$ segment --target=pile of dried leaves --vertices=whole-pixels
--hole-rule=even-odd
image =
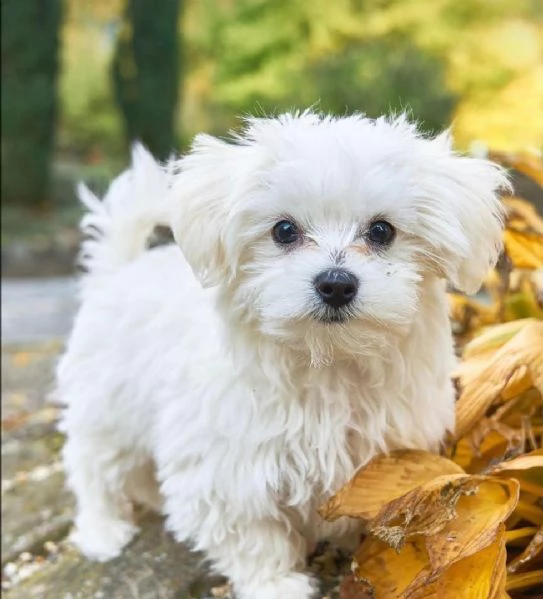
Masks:
[[[352,575],[343,580],[341,594],[344,599],[392,599],[399,598],[474,599],[543,597],[543,296],[543,220],[530,203],[520,197],[506,197],[508,217],[504,238],[505,250],[496,269],[487,278],[482,301],[451,293],[452,320],[462,358],[455,375],[458,391],[456,432],[441,456],[414,450],[399,451],[372,460],[319,511],[329,521],[344,515],[361,519],[367,535],[353,558]],[[543,188],[543,160],[535,156],[493,156],[527,175]]]

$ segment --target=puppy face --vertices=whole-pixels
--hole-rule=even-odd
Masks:
[[[454,156],[447,135],[425,140],[406,119],[372,121],[359,116],[335,119],[308,114],[251,121],[244,134],[231,145],[207,136],[198,136],[190,154],[182,160],[172,196],[176,209],[172,227],[185,256],[204,284],[220,286],[232,318],[255,325],[263,333],[290,345],[313,348],[313,354],[327,355],[332,347],[358,352],[391,334],[405,334],[418,311],[423,280],[431,274],[449,280],[460,289],[475,291],[499,252],[501,233],[501,206],[496,193],[507,182],[499,168],[489,162]]]

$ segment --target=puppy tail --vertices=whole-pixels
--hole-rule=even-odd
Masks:
[[[132,165],[112,182],[102,201],[80,182],[77,189],[79,198],[88,210],[81,221],[80,228],[85,238],[82,245],[78,263],[88,275],[106,275],[114,272],[123,265],[133,260],[146,250],[150,236],[157,225],[168,225],[168,220],[163,205],[168,190],[171,177],[166,167],[159,165],[141,144],[135,144],[132,149]]]

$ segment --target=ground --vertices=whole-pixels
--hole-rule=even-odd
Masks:
[[[64,479],[59,457],[64,438],[54,428],[59,411],[46,400],[51,389],[54,365],[62,348],[77,306],[75,280],[71,277],[2,280],[2,535],[3,595],[8,599],[197,599],[205,597],[230,597],[223,580],[209,576],[200,556],[175,543],[163,529],[160,517],[144,512],[139,514],[143,532],[127,549],[121,557],[104,565],[86,561],[67,541],[73,514],[73,499],[64,487]],[[331,548],[325,548],[313,559],[310,566],[323,582],[323,595],[330,597],[338,596],[331,589],[337,585],[339,570],[348,567],[348,561]]]

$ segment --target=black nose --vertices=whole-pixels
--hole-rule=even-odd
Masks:
[[[325,303],[335,308],[338,308],[348,304],[355,298],[358,288],[358,281],[356,277],[347,271],[339,269],[333,269],[322,272],[315,278],[314,283],[316,289],[319,295]]]

